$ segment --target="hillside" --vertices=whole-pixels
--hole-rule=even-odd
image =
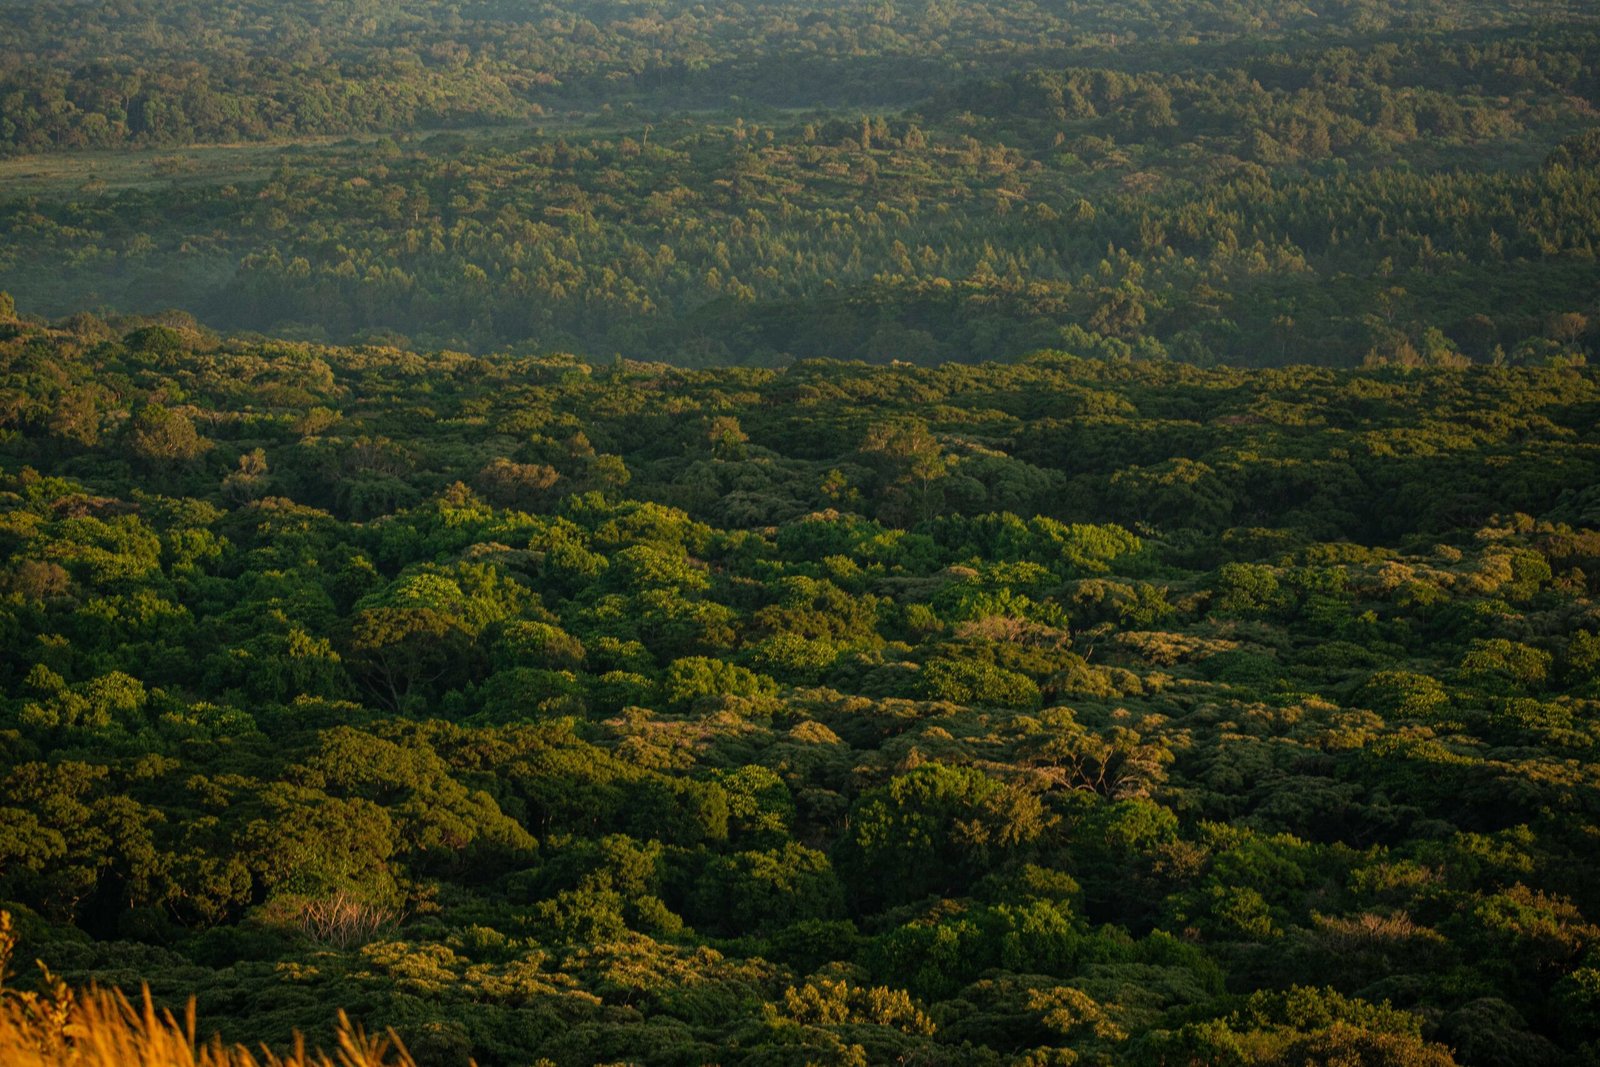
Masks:
[[[1229,370],[1039,354],[1008,364],[882,367],[812,360],[781,371],[227,340],[185,326],[81,317],[0,326],[0,690],[0,889],[23,945],[68,980],[150,989],[236,1041],[281,1043],[299,1029],[328,1048],[336,1005],[377,1033],[392,1026],[421,1063],[1182,1063],[1583,1064],[1600,1042],[1595,856],[1600,732],[1600,379],[1586,367]]]
[[[18,51],[0,70],[0,285],[36,314],[187,312],[217,330],[317,342],[664,361],[689,366],[782,366],[811,357],[930,363],[1008,360],[1041,348],[1203,365],[1543,363],[1593,352],[1600,318],[1593,279],[1600,240],[1600,28],[1587,5],[1352,4],[1319,13],[1297,5],[1173,4],[839,4],[825,13],[782,2],[736,5],[471,5],[446,18],[431,4],[245,4],[230,17],[132,0],[126,4],[29,4]],[[70,7],[81,33],[42,49]],[[175,28],[187,18],[207,27],[195,45]]]

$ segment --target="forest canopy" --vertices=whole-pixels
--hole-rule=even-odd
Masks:
[[[778,372],[226,340],[187,327],[78,317],[66,326],[11,325],[0,345],[0,634],[4,634],[0,888],[27,952],[73,982],[140,983],[241,1041],[332,1040],[329,1004],[399,1034],[422,1063],[750,1062],[1117,1063],[1587,1063],[1597,1048],[1594,836],[1600,805],[1599,380],[1585,367],[1207,370],[1041,353],[1012,364],[880,367],[812,360]]]
[[[814,357],[928,363],[1011,359],[1047,347],[1112,358],[1172,358],[1204,365],[1538,363],[1584,357],[1595,346],[1600,27],[1593,12],[1518,5],[1345,5],[1320,17],[1280,5],[1074,4],[1066,13],[1025,3],[791,6],[470,6],[444,19],[429,5],[240,5],[192,46],[183,5],[27,5],[14,67],[0,66],[0,149],[22,154],[0,161],[0,283],[33,313],[186,311],[216,329],[314,341],[663,360],[685,365],[782,365]],[[78,34],[53,39],[69,8]]]
[[[264,1064],[429,1067],[936,1065],[991,1067],[1598,1067],[1600,1053],[1600,120],[1600,8],[1567,0],[461,0],[0,0],[0,837],[0,1060],[50,1067],[127,1063]]]

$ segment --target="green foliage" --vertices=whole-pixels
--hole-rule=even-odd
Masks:
[[[1376,673],[1363,684],[1357,695],[1364,702],[1387,715],[1427,720],[1437,716],[1449,706],[1449,696],[1444,686],[1431,677],[1406,671],[1390,670]]]
[[[741,852],[711,860],[701,875],[694,893],[694,913],[703,929],[726,932],[765,931],[790,926],[794,923],[837,918],[844,913],[844,895],[825,854],[789,842],[780,850],[768,852]]]
[[[109,151],[93,169],[18,166],[0,211],[0,278],[29,310],[61,316],[88,304],[149,311],[176,306],[224,330],[266,330],[298,338],[278,371],[235,383],[262,410],[314,394],[327,413],[341,409],[308,341],[485,351],[505,346],[699,366],[856,357],[877,364],[1048,358],[1451,368],[1470,362],[1574,366],[1592,357],[1595,172],[1587,97],[1599,47],[1589,11],[1545,0],[1265,10],[1236,0],[1104,4],[1070,13],[1025,0],[982,0],[953,11],[851,0],[830,6],[823,29],[799,0],[776,0],[707,17],[696,3],[663,0],[643,23],[627,5],[484,4],[452,13],[412,0],[382,14],[329,18],[310,0],[211,7],[140,0],[92,9],[54,0],[13,19],[13,65],[0,75],[0,153]],[[863,450],[836,449],[832,497],[896,523],[1004,511],[1031,515],[1069,484],[987,434],[930,448],[910,410],[840,426]],[[636,473],[619,451],[560,447],[572,434],[531,409],[463,477],[498,505],[536,511],[565,491],[617,491]],[[760,421],[716,408],[683,430],[698,459],[676,491],[718,501],[728,516],[793,519],[766,491],[786,475],[768,465]],[[1133,499],[1097,517],[1183,528],[1226,513],[1232,472],[1187,455],[1134,463],[1121,481]],[[31,418],[64,447],[93,442],[113,389],[58,378]],[[1096,436],[1064,421],[1154,415],[1089,384],[1029,405],[1047,435]],[[161,363],[194,322],[171,315],[136,330],[79,322],[87,340],[116,342],[133,369]],[[1342,459],[1317,471],[1266,470],[1256,483],[1287,509],[1354,484]],[[347,499],[380,511],[401,492],[390,465],[368,454],[341,480]],[[1240,415],[1296,435],[1344,416],[1297,400]],[[1192,404],[1181,413],[1196,441],[1218,425]],[[610,410],[626,416],[637,396],[619,389]],[[1403,441],[1357,442],[1388,454]]]
[[[212,338],[169,322],[56,326],[0,324],[0,890],[32,953],[73,980],[150,988],[159,1005],[196,993],[229,1040],[275,1042],[343,1004],[437,1062],[1384,1063],[1580,1064],[1595,1042],[1595,669],[1600,538],[1580,487],[1596,481],[1596,375],[1583,367],[1255,371],[1046,357],[974,368],[799,363],[781,372],[350,348]],[[154,463],[129,449],[129,427],[151,405],[182,414],[216,447],[184,461]],[[64,437],[49,426],[62,382],[92,391],[95,433]]]
[[[988,870],[1021,856],[1049,829],[1051,822],[1037,796],[1018,786],[1004,784],[972,768],[929,764],[891,779],[887,784],[864,794],[852,809],[849,831],[840,844],[840,864],[849,886],[862,902],[910,902],[928,894],[957,895]]]
[[[942,700],[965,704],[990,704],[1003,707],[1027,709],[1039,706],[1040,696],[1037,685],[1025,675],[989,664],[957,659],[939,658],[924,664],[919,675],[920,695],[927,699]]]
[[[673,661],[668,667],[661,684],[662,699],[675,708],[687,709],[702,701],[714,701],[727,697],[752,697],[776,693],[777,686],[773,680],[725,661],[706,657],[690,657]]]
[[[1552,660],[1549,653],[1522,643],[1498,638],[1483,640],[1475,640],[1460,661],[1457,673],[1465,683],[1497,691],[1535,690],[1541,687],[1548,675]]]

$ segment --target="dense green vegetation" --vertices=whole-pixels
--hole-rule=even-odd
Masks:
[[[1584,368],[1206,370],[1042,354],[1008,365],[883,368],[811,361],[778,372],[222,340],[185,327],[79,317],[62,329],[15,323],[0,343],[1,706],[0,892],[33,954],[73,981],[146,982],[238,1039],[324,1033],[332,1003],[402,1035],[423,1063],[1136,1063],[1592,1064],[1600,1041],[1600,890],[1594,880],[1600,769],[1600,379]]]
[[[1594,21],[1582,5],[1550,0],[1521,0],[1517,3],[1342,0],[1322,8],[1238,0],[1042,4],[1032,0],[935,0],[898,4],[869,0],[833,0],[825,5],[786,0],[717,5],[679,0],[582,0],[576,3],[482,0],[445,6],[429,0],[241,0],[223,7],[194,0],[2,0],[0,10],[10,34],[0,65],[0,147],[15,150],[248,139],[524,120],[551,107],[724,107],[731,96],[777,105],[863,105],[919,99],[944,77],[1073,56],[1289,38],[1377,39],[1399,33],[1444,34],[1525,24]]]
[[[138,5],[72,5],[85,29],[54,61],[22,64],[16,78],[55,78],[84,102],[26,108],[14,92],[1,112],[35,132],[11,135],[17,147],[105,146],[392,130],[395,136],[285,145],[228,176],[179,148],[152,156],[133,174],[120,155],[88,155],[78,170],[0,200],[0,281],[27,309],[58,317],[85,308],[147,313],[175,306],[218,328],[325,342],[362,341],[485,352],[506,348],[706,365],[779,365],[813,356],[927,363],[1011,358],[1039,348],[1211,364],[1541,362],[1580,355],[1593,346],[1595,248],[1600,245],[1599,32],[1592,12],[1448,5],[1451,16],[1396,8],[1266,16],[1237,5],[1096,5],[1063,17],[1026,4],[843,7],[825,17],[785,7],[600,9],[559,33],[540,20],[578,16],[468,9],[446,27],[425,22],[412,6],[335,5],[311,18],[294,3],[238,9],[182,61],[194,79],[265,65],[266,88],[239,72],[230,91],[271,95],[156,134],[113,115],[94,137],[47,133],[46,114],[70,125],[136,106],[145,85],[113,63],[73,64],[111,41],[153,64],[173,52],[183,6],[158,19]],[[307,109],[321,77],[354,98]],[[513,72],[550,72],[559,84],[515,90]],[[31,5],[35,36],[60,23],[49,5]],[[785,63],[820,64],[821,74],[787,76]],[[8,174],[27,179],[34,163],[13,159]],[[428,133],[442,123],[480,128]]]
[[[0,0],[0,686],[0,1039],[58,1067],[64,1046],[190,1039],[87,985],[151,993],[251,1047],[334,1043],[336,1010],[403,1039],[422,1067],[630,1064],[1598,1067],[1600,1055],[1600,309],[1600,10],[1581,0],[828,0],[237,0]],[[11,977],[13,952],[61,978]]]

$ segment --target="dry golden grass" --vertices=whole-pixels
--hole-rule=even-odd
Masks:
[[[190,1001],[182,1019],[155,1007],[146,989],[137,1005],[119,991],[95,988],[75,992],[44,970],[41,990],[16,990],[4,985],[5,966],[15,945],[10,915],[0,911],[0,1063],[8,1067],[415,1067],[415,1063],[393,1033],[373,1038],[354,1026],[340,1011],[336,1052],[308,1051],[298,1037],[292,1052],[280,1055],[264,1048],[257,1052],[213,1038],[203,1043],[198,1040],[194,1001]]]

